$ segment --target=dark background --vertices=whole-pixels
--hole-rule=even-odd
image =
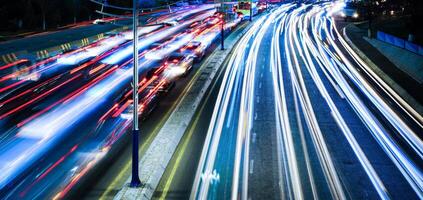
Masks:
[[[43,29],[43,18],[45,18],[45,23],[46,29],[57,28],[57,27],[73,23],[75,19],[76,22],[85,21],[90,19],[93,20],[101,16],[94,11],[96,10],[100,10],[102,7],[88,0],[0,0],[0,31],[13,32],[21,30],[32,30]],[[147,8],[165,5],[169,2],[170,3],[175,2],[175,0],[141,0],[141,7]],[[108,4],[130,7],[132,6],[132,0],[107,0]],[[106,11],[118,14],[123,11],[111,10],[104,10]]]
[[[76,22],[86,21],[90,19],[93,20],[101,16],[94,10],[101,10],[100,6],[88,0],[0,0],[0,33],[4,35],[13,35],[24,32],[37,31],[41,31],[47,29],[53,29]],[[416,36],[417,41],[423,41],[423,28],[421,21],[423,18],[423,0],[387,0],[383,3],[379,0],[356,0],[359,4],[367,6],[373,5],[374,16],[375,28],[400,37],[406,38],[410,33]],[[179,0],[140,0],[142,8],[148,8],[162,6]],[[107,0],[108,4],[130,7],[132,6],[132,0]],[[122,11],[106,9],[105,11],[116,14],[122,14]],[[390,10],[395,10],[395,17],[388,14]]]

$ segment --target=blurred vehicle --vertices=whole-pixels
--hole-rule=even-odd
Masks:
[[[157,85],[162,83],[158,90],[159,94],[160,95],[168,93],[173,87],[175,84],[176,83],[172,80],[168,79],[162,74],[166,66],[165,67],[164,63],[161,63],[160,67],[156,67],[148,70],[145,76],[145,78],[149,80],[150,79],[154,77],[158,77],[150,84],[145,88],[148,90],[154,89]]]
[[[152,95],[147,97],[141,100],[142,103],[140,107],[139,106],[140,112],[140,118],[143,120],[145,120],[157,106],[158,104],[158,96],[155,94]]]
[[[167,56],[167,55],[159,53],[161,51],[168,47],[167,46],[163,44],[167,44],[167,42],[165,43],[156,42],[152,44],[148,47],[148,50],[146,54],[144,55],[146,59],[158,62],[161,60],[166,58]]]
[[[150,90],[154,88],[159,84],[162,82],[162,83],[158,90],[159,95],[164,95],[168,93],[174,86],[175,85],[175,81],[171,80],[166,80],[162,77],[163,78],[158,79],[152,83],[148,86],[145,88],[148,90]]]
[[[357,20],[361,18],[359,7],[357,3],[351,2],[347,2],[344,8],[340,11],[339,15],[343,18],[344,18],[344,21],[353,20]]]
[[[169,81],[171,80],[167,81],[159,88],[159,92],[162,94],[167,94],[175,85],[175,81]]]
[[[194,57],[194,61],[198,62],[199,60],[200,62],[205,55],[205,52],[206,48],[201,42],[197,41],[192,41],[189,43],[180,50],[181,53],[185,55],[195,56]]]
[[[12,71],[18,71],[26,68],[27,67],[32,65],[31,61],[30,61],[27,59],[21,59],[14,62],[10,63],[9,63],[3,66],[0,66],[0,75],[7,74],[11,72]]]
[[[112,37],[116,36],[125,37],[126,40],[128,36],[126,35],[129,35],[131,38],[129,39],[133,39],[132,38],[132,34],[128,34],[125,35],[120,32],[112,31],[104,33],[104,37]]]
[[[179,23],[177,21],[173,20],[172,21],[168,21],[162,22],[166,25],[171,26],[177,26]]]
[[[112,23],[117,20],[118,20],[118,18],[112,17],[106,17],[108,18],[103,18],[94,20],[93,23],[94,24],[101,24]]]
[[[140,100],[140,104],[138,108],[138,115],[139,115],[141,120],[146,120],[147,118],[156,107],[157,107],[158,103],[158,96],[155,94],[152,95],[141,99]],[[132,116],[133,114],[133,104],[132,104],[127,107],[126,112],[122,113],[121,116]]]
[[[185,55],[178,53],[174,53],[168,57],[165,63],[166,68],[170,71],[171,71],[177,74],[178,75],[186,76],[192,68],[194,59],[194,57],[190,55]]]
[[[161,48],[162,48],[162,46],[163,42],[155,42],[151,44],[150,44],[148,48],[148,49],[153,50],[157,50]]]
[[[219,17],[220,16],[222,15],[219,13],[217,14],[216,14],[212,16],[211,16],[204,20],[204,24],[205,23],[210,26],[208,26],[208,27],[212,26],[218,23],[219,23],[220,20]]]
[[[93,21],[93,24],[99,24],[100,25],[105,24],[108,22],[106,20],[102,19],[97,19]]]

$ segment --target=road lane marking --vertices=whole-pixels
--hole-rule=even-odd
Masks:
[[[183,144],[182,150],[182,153],[178,154],[177,160],[176,160],[171,172],[170,177],[166,182],[160,197],[160,200],[162,200],[166,198],[168,192],[176,172],[180,165],[180,161],[182,157],[185,153],[188,142],[185,142],[187,141],[191,138],[200,118],[201,114],[198,114],[195,119],[188,132],[188,135],[186,139]],[[206,102],[208,102],[214,88],[215,88],[219,78],[225,70],[222,68],[217,76],[206,97],[204,101],[205,103],[202,104],[198,113],[202,113],[206,105]],[[209,62],[205,61],[201,67],[207,63]],[[227,66],[223,64],[222,64],[222,66]]]

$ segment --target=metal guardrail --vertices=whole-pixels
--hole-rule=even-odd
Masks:
[[[83,47],[95,42],[99,41],[105,37],[105,33],[119,32],[127,30],[129,28],[126,26],[124,27],[120,27],[104,33],[101,33],[84,38],[57,45],[43,49],[38,50],[29,52],[25,51],[14,52],[2,55],[0,55],[0,66],[14,62],[20,59],[27,59],[35,61],[47,58],[64,52],[69,50]]]
[[[423,47],[419,45],[413,43],[398,37],[385,33],[381,31],[377,31],[377,39],[383,42],[393,45],[397,47],[402,48],[417,54],[423,56]]]

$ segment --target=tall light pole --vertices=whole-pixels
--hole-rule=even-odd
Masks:
[[[133,136],[132,145],[132,176],[131,180],[130,187],[140,187],[141,183],[139,176],[139,148],[138,150],[139,144],[139,138],[138,115],[138,10],[137,8],[138,0],[133,0],[133,62],[133,102],[133,125],[132,138]]]
[[[138,6],[140,0],[133,0],[133,7],[131,8],[117,6],[108,4],[107,0],[89,0],[95,3],[101,5],[101,11],[96,11],[97,13],[111,17],[117,17],[128,20],[132,18],[133,22],[133,80],[132,84],[133,90],[133,116],[132,139],[132,175],[130,185],[130,187],[139,187],[142,185],[139,176],[139,138],[138,115],[138,79],[139,75],[138,70],[139,61],[138,56],[138,31],[139,13]],[[116,15],[108,13],[103,12],[104,7],[108,7],[113,9],[127,11],[132,11],[133,15],[134,16],[130,17],[125,15]]]
[[[373,13],[373,2],[374,1],[370,0],[368,2],[368,37],[371,38],[372,38],[372,29]]]
[[[252,8],[253,4],[252,6],[253,2],[253,0],[250,0],[250,14],[249,21],[251,22],[252,21],[252,17],[253,13],[252,11],[253,9]]]

